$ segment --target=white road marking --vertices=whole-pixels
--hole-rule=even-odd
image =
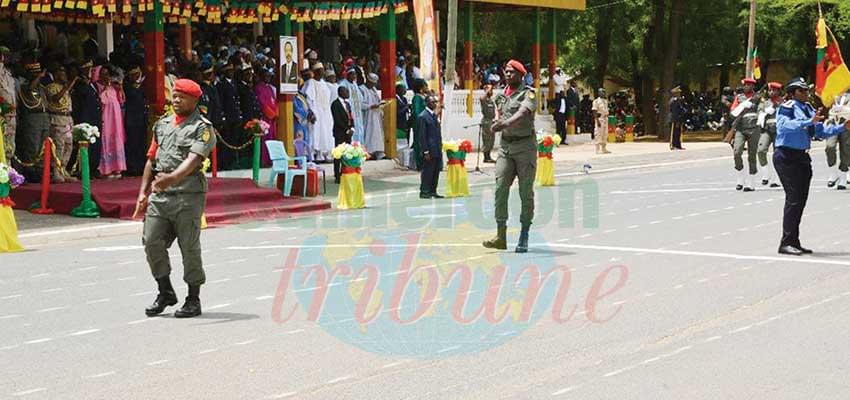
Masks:
[[[84,330],[69,334],[69,336],[80,336],[98,332],[101,330],[96,328],[94,329]]]
[[[108,298],[103,298],[105,299],[101,299],[89,301],[86,302],[87,305],[101,303],[109,302],[112,300]]]
[[[634,229],[639,227],[639,225],[632,225],[628,227],[626,228],[628,229]]]
[[[628,212],[636,212],[640,210],[640,208],[635,208],[628,210]]]
[[[124,261],[117,264],[118,265],[122,265],[120,266],[132,264],[140,261],[132,260],[128,260],[130,261]]]
[[[612,233],[617,231],[617,229],[609,229],[607,230],[606,230],[602,233]]]
[[[729,273],[723,273],[718,276],[722,277],[726,277],[729,276]]]
[[[657,220],[653,221],[652,221],[648,224],[652,225],[661,223],[663,221]]]
[[[677,290],[682,288],[685,286],[681,284],[677,284],[679,285],[674,286],[674,290],[675,289]]]
[[[136,320],[128,322],[128,325],[132,325],[139,324],[151,321],[154,319],[152,318],[148,318],[144,319]]]
[[[662,193],[672,193],[695,192],[712,192],[717,191],[728,192],[730,189],[722,188],[687,188],[683,189],[668,189],[646,190],[619,191],[612,191],[608,194],[639,194]]]
[[[35,388],[37,389],[32,389],[24,391],[17,392],[12,394],[12,396],[19,397],[44,391],[48,390],[45,388]]]
[[[721,233],[721,236],[726,236],[731,234],[731,232],[727,232],[729,231]]]
[[[98,282],[87,282],[89,283],[85,283],[78,285],[81,287],[86,287],[93,286],[98,284]]]
[[[4,300],[9,299],[18,298],[24,296],[21,294],[17,294],[13,295],[9,295],[2,297],[0,297],[0,299]]]
[[[240,278],[249,278],[259,276],[259,274],[255,273],[251,273],[253,274],[248,274],[240,276]]]
[[[617,370],[604,374],[603,377],[609,377],[614,376],[627,371],[634,368],[633,365],[632,367],[628,367]]]
[[[206,310],[212,310],[224,308],[232,305],[232,303],[223,303],[225,304],[221,304],[206,308],[208,309]]]
[[[256,339],[251,339],[244,341],[235,343],[234,345],[239,346],[243,345],[247,345],[253,343],[257,341]]]
[[[592,234],[582,234],[584,235],[580,235],[579,238],[586,238],[592,236]]]
[[[169,362],[169,360],[165,359],[161,360],[159,360],[147,363],[148,366],[153,366],[163,364]]]
[[[106,372],[98,374],[88,376],[85,378],[91,379],[95,379],[113,375],[117,374],[116,373],[116,371],[108,371],[110,372]]]
[[[248,259],[241,258],[243,259],[237,259],[228,261],[227,263],[232,264],[242,263],[248,261]]]
[[[50,275],[50,273],[41,273],[39,274],[33,275],[29,278],[36,278],[45,277]]]
[[[709,240],[713,239],[713,236],[707,236],[703,237],[703,240]]]
[[[710,281],[710,279],[708,278],[703,278],[696,281],[699,283],[704,283]]]
[[[328,383],[326,384],[333,384],[338,383],[352,378],[354,377],[350,375],[346,375],[346,376],[339,377],[331,380],[326,382]]]
[[[218,351],[218,349],[214,348],[210,349],[203,350],[198,353],[199,355],[206,354]]]
[[[715,336],[705,339],[705,341],[706,343],[718,340],[722,338],[722,336]]]
[[[280,399],[294,396],[299,393],[297,392],[285,392],[287,393],[276,394],[278,395],[274,395],[267,397],[270,399]]]
[[[262,296],[259,296],[254,299],[260,301],[262,300],[265,300],[272,299],[275,297],[272,295],[266,295]]]
[[[85,271],[94,270],[98,268],[97,266],[90,266],[88,267],[80,268],[75,270],[75,272],[81,272]]]
[[[52,338],[40,338],[42,339],[37,339],[24,342],[24,344],[37,344],[47,342],[52,340]]]
[[[118,278],[117,281],[127,281],[136,279],[136,277],[132,276],[128,277]]]
[[[17,318],[23,316],[20,314],[9,314],[11,315],[0,316],[0,320],[5,319]]]
[[[552,396],[557,396],[568,393],[575,390],[579,388],[581,386],[569,386],[571,387],[564,388],[552,393]]]
[[[740,328],[734,330],[729,333],[736,333],[743,332],[752,328],[752,325],[747,325]]]
[[[70,307],[65,306],[61,306],[59,307],[55,307],[47,308],[36,311],[38,313],[43,313],[61,310],[69,308]]]
[[[702,213],[696,212],[698,213],[693,213],[686,215],[689,217],[694,217],[702,215]]]
[[[50,288],[52,289],[47,289],[40,291],[43,293],[49,293],[56,292],[64,290],[64,288]]]
[[[144,291],[146,292],[142,292],[136,293],[130,296],[142,296],[149,295],[155,293],[152,291]]]
[[[684,218],[683,216],[676,216],[671,218],[674,220],[680,220]]]
[[[571,244],[546,243],[546,245],[551,247],[609,251],[616,251],[634,253],[644,253],[672,255],[695,257],[722,258],[740,260],[775,261],[792,263],[815,264],[850,266],[850,261],[801,257],[788,257],[766,256],[725,253],[676,250],[666,250],[615,246],[593,245]],[[753,268],[750,266],[740,268],[742,271]]]
[[[443,353],[448,352],[459,349],[462,346],[458,345],[454,345],[456,346],[451,346],[440,350],[436,353]]]
[[[611,304],[614,305],[621,305],[627,302],[625,301],[618,301]]]
[[[571,240],[568,238],[563,238],[565,239],[561,239],[556,242],[565,242]]]
[[[213,284],[226,282],[232,280],[229,278],[225,278],[217,280],[216,280],[209,282],[209,283]]]
[[[680,242],[679,245],[682,246],[686,246],[690,244],[690,242],[686,241],[682,242]]]
[[[655,295],[657,293],[652,292],[648,292],[644,294],[644,297],[651,297]]]
[[[292,330],[284,332],[284,334],[294,334],[302,332],[304,332],[304,329],[295,329],[297,330]]]

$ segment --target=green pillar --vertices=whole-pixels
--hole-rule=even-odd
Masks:
[[[95,218],[100,216],[100,211],[98,207],[91,197],[89,163],[88,142],[80,143],[79,154],[80,166],[82,182],[82,195],[83,199],[79,205],[71,211],[71,215],[75,217]]]

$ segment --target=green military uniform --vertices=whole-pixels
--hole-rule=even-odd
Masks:
[[[508,203],[510,187],[516,177],[519,181],[519,192],[522,205],[522,209],[520,219],[524,229],[532,224],[534,212],[534,197],[533,188],[537,163],[537,144],[534,129],[534,113],[536,109],[536,95],[533,89],[528,87],[522,87],[509,95],[501,94],[496,96],[495,103],[499,110],[501,121],[509,119],[523,108],[530,110],[529,114],[514,126],[502,130],[499,155],[496,167],[495,217],[498,224],[504,225],[508,219]]]
[[[757,155],[758,145],[761,135],[761,129],[758,124],[758,111],[760,100],[757,94],[748,99],[742,94],[737,99],[739,105],[748,100],[751,105],[740,112],[732,124],[735,134],[733,147],[734,151],[734,166],[736,171],[739,171],[740,175],[737,187],[738,191],[743,188],[749,191],[753,189],[752,177],[757,174],[758,169],[757,164]],[[744,150],[746,144],[748,154],[749,176],[745,175],[742,155]]]
[[[781,103],[781,97],[778,103],[771,100],[764,101],[760,103],[758,108],[759,120],[764,120],[761,123],[762,130],[758,144],[758,149],[757,153],[759,164],[763,171],[762,180],[762,185],[767,185],[772,177],[772,169],[769,165],[767,154],[770,147],[775,141],[776,133],[776,113]],[[778,187],[778,184],[774,183],[773,187]]]
[[[847,173],[850,166],[850,134],[846,132],[830,137],[826,139],[825,149],[827,164],[830,171],[830,175],[826,186],[831,188],[835,186],[840,190],[846,190]]]
[[[170,187],[163,192],[151,194],[144,224],[143,242],[149,265],[154,278],[158,279],[169,276],[171,270],[168,249],[176,238],[181,251],[184,268],[184,281],[191,286],[199,286],[205,282],[205,275],[202,264],[200,238],[201,219],[205,205],[205,200],[208,184],[200,166],[196,171]],[[209,156],[216,143],[211,124],[197,109],[177,126],[174,114],[161,118],[153,127],[153,132],[158,148],[153,168],[155,174],[159,172],[168,173],[173,172],[192,152],[205,158]]]
[[[485,96],[480,99],[482,115],[482,119],[480,123],[480,130],[483,142],[483,152],[486,160],[490,160],[491,158],[490,154],[494,146],[495,138],[495,134],[492,130],[492,124],[496,116],[496,106],[492,95],[489,97]]]

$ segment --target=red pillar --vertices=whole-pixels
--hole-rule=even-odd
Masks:
[[[387,100],[388,105],[384,110],[384,135],[385,155],[389,158],[396,158],[396,131],[397,124],[396,117],[395,86],[396,46],[396,16],[393,5],[390,5],[388,12],[380,17],[380,65],[379,77],[381,84],[381,96],[383,100]]]
[[[151,110],[151,118],[158,118],[163,112],[165,104],[165,97],[164,66],[165,62],[162,5],[158,0],[154,0],[153,4],[154,6],[153,10],[144,14],[144,31],[143,40],[145,47],[145,95]]]
[[[554,9],[551,9],[549,15],[549,26],[550,30],[547,36],[547,40],[549,67],[549,92],[548,99],[554,99],[555,95],[555,83],[553,77],[557,67],[556,63],[557,53],[556,46],[557,42],[556,27],[556,13]]]
[[[179,45],[180,51],[182,55],[186,60],[191,59],[192,41],[191,20],[187,20],[185,24],[181,24],[179,30]]]
[[[534,79],[534,87],[539,97],[540,95],[540,85],[541,51],[541,19],[542,14],[539,8],[535,12],[534,37],[534,41],[532,45],[532,72]],[[540,110],[542,105],[542,101],[538,100],[538,110]],[[550,77],[552,72],[550,71]]]

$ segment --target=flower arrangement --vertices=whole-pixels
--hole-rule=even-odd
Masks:
[[[76,125],[72,127],[73,140],[77,142],[88,142],[92,144],[96,143],[97,139],[100,137],[100,133],[97,127],[86,123],[81,123]]]
[[[446,153],[449,160],[453,160],[454,159],[464,161],[467,154],[472,152],[472,142],[467,139],[459,140],[446,141],[442,142],[442,148]]]
[[[10,166],[0,162],[0,199],[7,198],[12,188],[15,188],[21,185],[25,182],[25,178]]]
[[[356,141],[351,144],[343,143],[334,148],[331,153],[334,158],[342,161],[343,165],[356,168],[360,166],[364,160],[368,158],[368,154],[364,146],[359,142]]]
[[[550,158],[554,147],[559,146],[561,142],[560,136],[556,134],[556,135],[547,134],[545,135],[537,135],[538,150],[539,156],[545,156]]]
[[[252,119],[245,124],[244,128],[249,134],[256,135],[263,135],[267,134],[271,126],[266,122],[262,120],[256,119]]]

